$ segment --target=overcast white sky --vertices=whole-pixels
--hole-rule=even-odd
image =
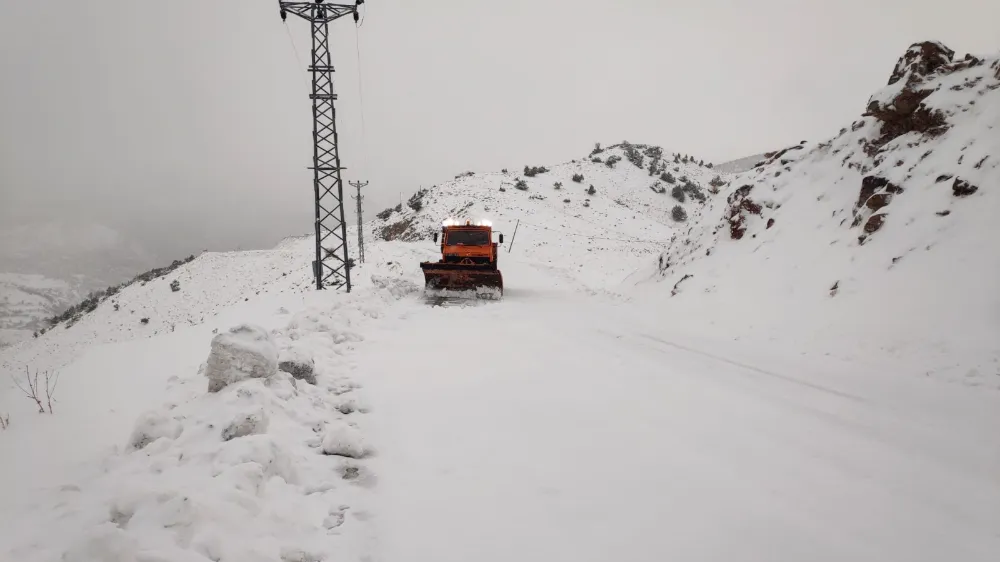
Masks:
[[[372,213],[425,186],[444,181],[463,171],[550,164],[584,156],[595,143],[644,142],[718,162],[808,139],[826,138],[861,114],[870,93],[884,85],[898,56],[914,41],[938,38],[961,54],[1000,51],[1000,3],[983,0],[836,0],[707,0],[670,2],[663,0],[368,0],[359,32],[348,17],[333,25],[341,152],[346,180],[369,179],[367,209]],[[150,249],[172,257],[204,248],[266,247],[283,236],[311,231],[311,113],[307,96],[308,24],[293,18],[282,25],[275,0],[51,0],[35,2],[4,0],[0,9],[0,222],[93,220],[117,228]],[[365,118],[362,126],[359,90],[358,45]]]

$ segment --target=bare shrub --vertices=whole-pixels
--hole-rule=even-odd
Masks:
[[[17,388],[36,404],[40,413],[45,413],[47,404],[49,414],[53,413],[52,401],[54,397],[58,384],[59,376],[58,372],[52,375],[47,371],[43,372],[45,385],[44,390],[44,395],[45,403],[43,403],[41,393],[42,389],[39,383],[39,373],[37,368],[33,376],[30,372],[27,366],[25,366],[25,381],[27,388],[16,378],[12,376],[11,377]]]
[[[6,430],[10,425],[9,418],[9,414],[5,414],[7,415],[0,415],[0,430]]]

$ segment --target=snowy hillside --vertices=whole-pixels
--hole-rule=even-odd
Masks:
[[[66,282],[39,275],[0,273],[0,347],[30,338],[35,331],[47,327],[43,319],[50,317],[79,299],[81,295]]]
[[[691,317],[691,327],[725,324],[749,337],[767,339],[779,337],[794,346],[821,346],[846,357],[862,349],[876,349],[905,360],[917,374],[945,376],[972,384],[1000,385],[1000,230],[995,219],[1000,207],[1000,81],[1000,57],[953,59],[953,53],[938,43],[913,46],[897,65],[890,85],[874,95],[864,116],[826,141],[793,146],[774,153],[754,169],[732,177],[719,197],[711,199],[700,220],[659,257],[649,294],[652,299],[678,287],[666,311]]]
[[[114,230],[100,224],[53,222],[7,226],[0,230],[0,345],[31,337],[34,332],[48,327],[45,320],[58,314],[90,293],[119,283],[152,266],[154,260],[149,254]]]
[[[89,300],[43,336],[0,349],[0,560],[5,562],[406,560],[444,562],[528,560],[817,560],[993,561],[1000,550],[1000,452],[994,430],[1000,426],[1000,326],[997,208],[1000,66],[996,58],[953,63],[935,44],[914,51],[865,117],[830,140],[776,151],[751,170],[725,173],[651,146],[623,144],[548,168],[465,174],[422,192],[366,224],[366,262],[352,267],[353,293],[314,290],[310,273],[313,239],[292,237],[267,251],[204,253]],[[420,262],[438,256],[431,235],[445,218],[488,219],[506,236],[499,260],[506,287],[501,301],[445,304],[422,297]],[[41,373],[38,403],[20,392],[35,369]],[[898,99],[927,89],[926,110]],[[60,376],[50,410],[45,373]]]
[[[414,195],[406,204],[382,211],[368,232],[379,240],[428,241],[446,218],[490,219],[497,231],[504,233],[511,249],[557,269],[569,263],[578,274],[572,278],[591,289],[611,289],[637,267],[649,262],[667,242],[701,214],[706,201],[713,197],[713,180],[719,175],[706,166],[680,160],[681,156],[653,146],[622,143],[580,159],[546,168],[532,164],[521,170],[487,173],[468,173]],[[614,261],[607,260],[608,252],[617,255]]]

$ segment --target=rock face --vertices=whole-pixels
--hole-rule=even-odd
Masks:
[[[973,194],[979,190],[978,186],[973,185],[966,181],[959,178],[956,178],[953,185],[953,194],[957,197],[965,197]]]
[[[727,201],[729,205],[726,217],[729,223],[731,238],[737,240],[742,239],[746,231],[746,219],[748,214],[761,215],[762,210],[761,206],[749,198],[749,193],[753,189],[753,185],[748,184],[740,187],[730,195]]]
[[[213,338],[205,372],[205,376],[209,379],[209,392],[217,392],[229,384],[251,378],[267,378],[275,374],[278,368],[278,350],[270,334],[261,327],[246,324],[231,328],[229,332],[217,335]]]
[[[872,155],[880,148],[894,139],[911,132],[917,132],[934,135],[943,133],[947,128],[947,122],[943,113],[925,106],[922,102],[935,90],[921,87],[925,84],[924,79],[950,65],[955,52],[938,42],[924,42],[912,45],[897,63],[889,81],[890,86],[897,84],[901,87],[889,90],[888,94],[882,99],[872,98],[869,102],[865,116],[874,116],[881,124],[881,136],[867,147],[867,152]]]
[[[932,41],[926,41],[912,45],[898,61],[890,78],[888,84],[892,85],[907,77],[910,79],[926,77],[946,65],[952,62],[955,52],[940,42]]]

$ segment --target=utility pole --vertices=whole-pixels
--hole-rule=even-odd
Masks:
[[[361,192],[361,188],[368,185],[368,181],[357,181],[348,183],[357,189],[357,196],[354,197],[357,203],[357,218],[358,240],[358,250],[360,263],[364,263],[365,259],[364,255],[363,220],[362,202],[363,198]]]
[[[343,189],[334,103],[338,95],[334,93],[333,74],[329,44],[329,23],[349,14],[353,15],[355,22],[359,19],[358,8],[365,0],[356,0],[354,5],[327,3],[323,0],[292,2],[279,0],[280,16],[285,22],[289,13],[310,22],[312,34],[312,59],[308,70],[312,77],[312,90],[310,96],[312,103],[314,152],[313,157],[315,213],[316,258],[313,265],[317,291],[329,286],[346,286],[347,293],[351,290],[348,249],[343,200]]]

